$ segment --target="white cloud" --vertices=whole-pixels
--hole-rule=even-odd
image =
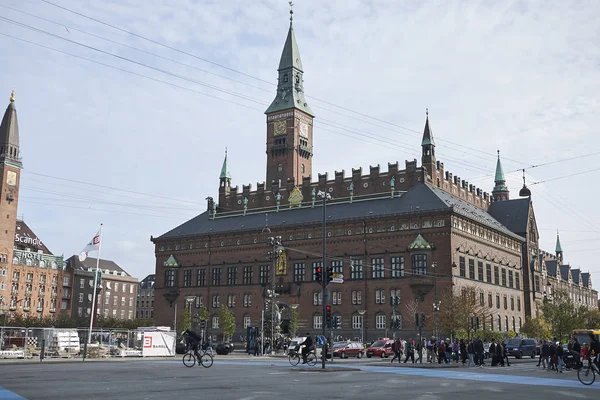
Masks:
[[[378,123],[374,125],[348,118],[366,119],[315,100],[322,99],[421,132],[428,106],[440,157],[447,169],[466,179],[493,173],[495,151],[500,148],[506,172],[524,167],[522,163],[537,164],[592,152],[598,143],[600,77],[597,16],[600,4],[563,1],[494,2],[478,1],[298,1],[294,24],[305,70],[305,88],[316,115],[314,173],[381,164],[419,157],[420,134]],[[205,209],[204,197],[216,194],[224,147],[228,146],[234,185],[263,182],[265,174],[265,123],[262,106],[0,21],[0,31],[250,106],[252,110],[106,68],[0,36],[0,52],[7,57],[0,80],[0,94],[16,88],[25,168],[19,212],[25,214],[30,225],[56,252],[77,253],[100,221],[112,231],[106,253],[140,279],[154,270],[154,253],[149,237],[168,230]],[[253,2],[233,1],[149,1],[117,0],[106,2],[59,0],[61,4],[212,61],[276,84],[276,70],[288,25],[287,2],[271,0]],[[8,0],[10,6],[256,86],[267,92],[152,57],[117,45],[4,9],[2,15],[99,48],[268,103],[274,97],[274,86],[155,45],[36,1]],[[531,186],[544,247],[552,250],[557,227],[565,243],[565,254],[572,264],[600,273],[595,261],[600,250],[596,242],[585,242],[587,237],[600,236],[599,230],[588,221],[600,221],[594,202],[599,193],[592,174],[549,182],[545,191],[537,185]],[[591,169],[597,165],[597,156],[530,170],[538,181]],[[29,171],[196,202],[189,203],[125,193],[77,191],[78,184],[38,177]],[[336,134],[324,123],[338,123],[394,141],[399,146],[378,145]],[[520,187],[519,175],[509,182],[514,197]],[[140,214],[136,215],[90,211],[88,207]],[[476,182],[491,192],[493,178]],[[71,197],[75,195],[101,199],[104,203]],[[31,189],[64,192],[62,197]],[[123,245],[128,242],[139,244],[134,251]]]

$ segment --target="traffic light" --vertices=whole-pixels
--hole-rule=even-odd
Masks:
[[[339,318],[341,317],[337,316],[334,316],[332,319],[332,329],[338,329],[340,324]]]
[[[417,311],[415,314],[415,326],[418,327],[419,327],[419,314]]]
[[[327,284],[328,284],[332,281],[333,277],[333,269],[332,267],[328,267],[328,269]]]
[[[322,283],[322,268],[323,267],[317,266],[315,272],[315,279],[317,282]]]
[[[399,306],[400,304],[400,296],[390,296],[390,303],[392,307]]]
[[[422,328],[425,327],[426,321],[425,313],[423,311],[421,314],[421,326]]]
[[[330,305],[326,305],[326,324],[327,328],[331,328],[332,322],[331,307]]]

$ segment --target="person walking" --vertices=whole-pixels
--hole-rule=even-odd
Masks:
[[[506,365],[510,367],[510,363],[508,357],[508,351],[507,353],[506,345],[504,341],[501,342],[501,343],[503,351],[502,356],[503,362],[504,360],[506,361]]]
[[[550,347],[547,341],[543,339],[541,350],[540,350],[542,358],[542,366],[545,370],[550,368],[549,360],[550,354]]]
[[[396,358],[397,359],[398,359],[400,363],[401,351],[401,343],[400,339],[396,339],[392,344],[392,351],[394,352],[394,356],[391,361],[392,364]]]
[[[405,354],[406,354],[404,362],[405,363],[407,362],[409,358],[411,358],[413,363],[415,362],[414,357],[414,343],[411,337],[407,342],[406,340]]]
[[[415,349],[417,353],[417,363],[421,363],[422,365],[423,352],[423,348],[424,348],[423,344],[424,340],[423,339],[419,339],[416,343]]]
[[[564,358],[564,350],[562,344],[563,343],[559,340],[557,344],[556,350],[556,354],[557,362],[556,367],[557,373],[563,373],[564,363],[563,356]]]
[[[474,359],[475,354],[474,345],[473,341],[469,341],[467,345],[467,349],[466,352],[468,356],[468,362],[467,367],[474,366],[476,366]]]

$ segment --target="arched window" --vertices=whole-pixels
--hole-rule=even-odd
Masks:
[[[318,313],[314,313],[316,314],[313,314],[313,328],[316,329],[321,329],[323,321],[322,314]]]
[[[382,330],[387,329],[387,326],[386,321],[387,323],[386,315],[382,313],[378,313],[375,317],[375,325],[376,329],[378,329]]]
[[[519,317],[519,331],[521,330],[522,326],[522,319],[523,318]]]
[[[509,329],[509,321],[508,316],[505,316],[505,331],[508,331]]]
[[[499,314],[497,317],[498,327],[498,331],[502,331],[502,322],[501,317]]]
[[[516,331],[516,321],[514,315],[512,318],[512,329],[515,333]]]

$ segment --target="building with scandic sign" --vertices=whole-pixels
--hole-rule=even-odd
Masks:
[[[207,211],[156,238],[152,237],[156,256],[154,317],[158,325],[173,325],[175,313],[187,309],[196,312],[203,306],[210,312],[209,333],[219,335],[219,309],[226,306],[232,310],[237,322],[237,334],[242,334],[247,326],[260,326],[268,289],[274,290],[281,315],[283,333],[288,331],[293,307],[297,310],[302,331],[320,330],[323,324],[321,288],[315,277],[317,268],[322,267],[322,249],[323,203],[318,192],[330,194],[333,198],[326,203],[327,266],[343,276],[343,284],[329,284],[326,300],[341,323],[337,334],[347,337],[361,337],[367,340],[391,335],[392,318],[399,322],[401,335],[414,335],[414,311],[428,314],[425,330],[430,333],[434,329],[433,316],[441,292],[473,287],[481,304],[489,309],[485,317],[473,316],[472,321],[481,329],[519,331],[527,316],[536,315],[536,302],[543,298],[543,285],[536,284],[548,275],[539,250],[539,238],[530,191],[524,186],[520,198],[511,200],[499,157],[493,190],[490,194],[452,174],[436,156],[434,136],[427,116],[422,137],[420,162],[410,160],[401,168],[398,163],[389,163],[386,171],[374,165],[367,171],[352,168],[351,173],[319,174],[313,180],[312,157],[319,152],[313,146],[313,113],[304,95],[304,69],[291,23],[278,67],[278,85],[275,99],[266,111],[266,183],[234,187],[226,153],[219,179],[218,198],[207,198]],[[275,262],[268,259],[267,252],[273,250],[266,243],[269,236],[280,236],[284,250]],[[597,296],[588,278],[584,289],[589,297]],[[393,311],[389,298],[401,297],[401,305]]]

